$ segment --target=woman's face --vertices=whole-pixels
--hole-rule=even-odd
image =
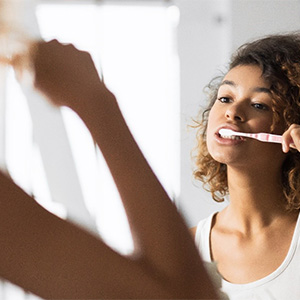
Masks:
[[[285,156],[281,149],[281,144],[264,143],[253,139],[246,138],[234,139],[222,138],[219,134],[220,128],[228,128],[237,131],[250,133],[269,132],[273,121],[272,100],[270,89],[270,85],[263,79],[261,70],[258,66],[250,65],[241,65],[230,70],[224,78],[219,88],[217,98],[209,114],[207,133],[207,143],[208,151],[215,160],[228,165],[237,166],[254,165],[270,164],[274,163],[280,165],[283,163]],[[282,134],[283,129],[278,126],[274,129],[274,133]]]

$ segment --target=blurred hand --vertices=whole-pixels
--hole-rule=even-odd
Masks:
[[[93,97],[110,93],[101,80],[96,69],[90,54],[86,52],[77,50],[72,44],[64,45],[55,40],[48,42],[37,42],[32,48],[32,63],[34,74],[34,86],[48,98],[54,105],[61,106],[66,106],[74,108]]]

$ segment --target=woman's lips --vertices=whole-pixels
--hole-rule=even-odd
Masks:
[[[236,137],[236,136],[232,138],[230,137],[222,137],[219,133],[219,129],[215,134],[215,138],[218,143],[225,145],[237,145],[242,143],[245,142],[246,139],[241,137]]]
[[[238,137],[240,138],[234,137],[235,138],[227,137],[222,137],[219,132],[222,129],[228,129],[232,131],[239,132],[244,132],[244,129],[234,125],[234,124],[223,123],[218,126],[215,131],[214,138],[217,143],[221,145],[238,145],[243,143],[247,140],[243,137]]]

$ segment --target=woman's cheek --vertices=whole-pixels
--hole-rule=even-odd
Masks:
[[[214,139],[214,132],[212,132],[208,126],[207,132],[206,143],[206,145],[209,153],[213,158],[214,156],[214,149],[213,145]]]

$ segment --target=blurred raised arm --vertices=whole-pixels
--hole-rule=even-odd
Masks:
[[[193,240],[185,223],[152,171],[129,131],[114,96],[100,80],[89,53],[78,51],[73,45],[63,45],[56,41],[46,43],[36,43],[33,59],[33,64],[35,75],[35,87],[40,91],[55,105],[70,107],[82,118],[102,152],[107,162],[123,201],[135,242],[135,254],[131,257],[123,257],[113,251],[98,239],[45,211],[9,180],[1,176],[0,190],[2,199],[1,211],[8,212],[10,217],[0,221],[0,236],[3,245],[8,245],[7,253],[0,252],[1,262],[12,251],[11,262],[15,260],[27,267],[21,271],[12,263],[6,263],[6,268],[0,275],[45,298],[181,298],[218,299],[204,268]],[[5,230],[10,231],[14,237],[5,236]]]

